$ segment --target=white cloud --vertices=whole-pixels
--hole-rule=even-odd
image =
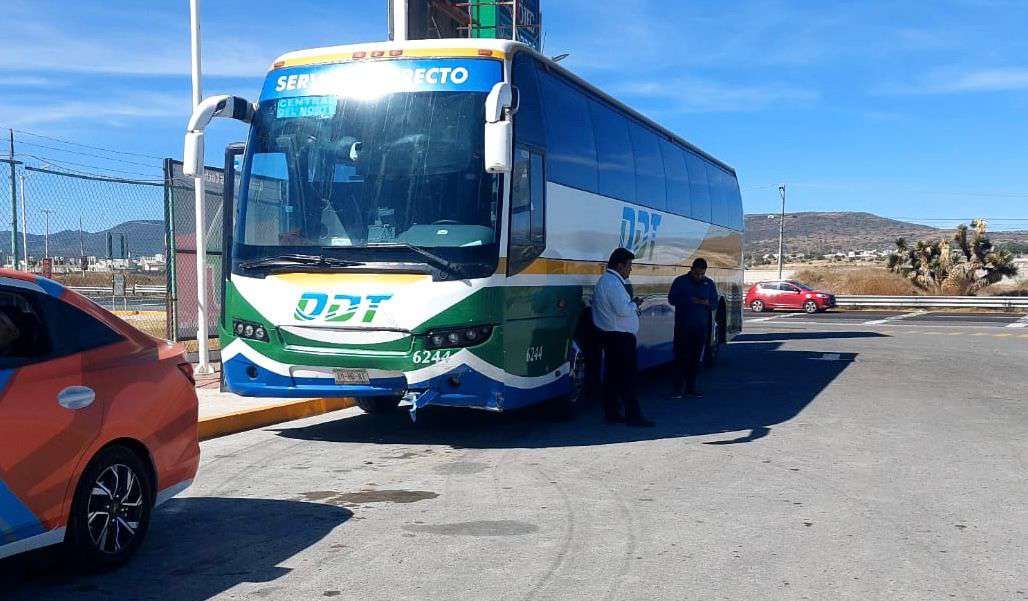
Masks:
[[[190,100],[187,95],[167,93],[148,93],[144,94],[134,94],[116,98],[62,101],[58,99],[46,101],[30,100],[0,100],[0,122],[9,127],[22,128],[65,122],[84,121],[118,126],[124,124],[126,120],[180,117],[185,124],[190,112]]]
[[[936,72],[922,77],[912,82],[892,84],[878,88],[876,92],[880,94],[952,94],[982,92],[1004,92],[1028,90],[1028,68],[1020,67],[1005,67],[958,72],[951,69]]]
[[[630,99],[657,100],[671,104],[669,110],[680,112],[745,112],[762,110],[773,106],[796,105],[806,105],[817,101],[820,96],[816,91],[779,84],[732,84],[695,77],[682,77],[667,79],[630,82],[614,89],[617,95]]]
[[[0,74],[0,87],[21,88],[40,87],[53,85],[53,81],[47,78],[35,76],[17,75],[6,75]]]

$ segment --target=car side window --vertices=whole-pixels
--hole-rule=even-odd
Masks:
[[[6,341],[0,337],[0,369],[11,369],[71,355],[122,341],[122,336],[92,316],[54,297],[34,291],[2,288],[0,292],[0,329],[7,329]]]
[[[7,288],[0,288],[0,369],[11,369],[45,360],[51,353],[51,346],[49,332],[45,327],[38,304],[26,294]]]
[[[789,284],[780,284],[780,289],[784,291],[792,293],[797,293],[801,291],[798,288]]]

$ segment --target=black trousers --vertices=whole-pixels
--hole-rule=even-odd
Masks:
[[[676,327],[674,334],[674,361],[673,394],[680,394],[684,391],[691,392],[696,391],[696,382],[702,354],[706,341],[706,332],[702,329],[698,328]]]
[[[600,337],[604,354],[605,370],[603,384],[604,411],[609,418],[621,414],[621,406],[624,406],[624,416],[631,420],[641,418],[641,410],[635,388],[635,383],[637,368],[637,347],[635,335],[621,332],[601,332]]]

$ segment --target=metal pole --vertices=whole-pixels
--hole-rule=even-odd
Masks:
[[[408,14],[408,0],[392,0],[393,41],[408,41],[409,29],[407,20]]]
[[[784,257],[784,240],[785,218],[785,204],[786,198],[785,185],[781,184],[779,187],[779,191],[781,199],[780,230],[780,234],[778,256],[778,278],[780,281],[783,277]]]
[[[518,4],[517,0],[513,0],[512,11],[512,41],[518,41]]]
[[[22,224],[22,249],[24,256],[24,270],[29,271],[29,259],[27,239],[27,197],[25,189],[25,176],[24,174],[20,177],[21,187],[21,202]]]
[[[49,248],[48,244],[49,238],[49,226],[50,214],[56,211],[49,209],[43,209],[42,211],[45,215],[45,225],[44,248],[44,258],[49,260]]]
[[[195,211],[195,227],[197,294],[197,325],[198,359],[197,374],[211,374],[208,345],[208,313],[206,275],[206,233],[204,167],[201,163],[194,179]],[[190,21],[192,70],[192,97],[194,110],[202,100],[200,28],[199,0],[190,0]]]
[[[9,129],[9,138],[10,144],[9,148],[10,154],[10,177],[12,208],[11,222],[12,226],[11,233],[12,257],[12,268],[17,269],[18,261],[18,245],[17,216],[18,212],[17,205],[16,175],[15,171],[16,169],[14,143],[14,134],[13,129]]]

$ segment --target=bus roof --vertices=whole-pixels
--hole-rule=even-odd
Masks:
[[[516,52],[527,52],[582,87],[676,142],[697,153],[735,175],[734,168],[699,148],[655,121],[618,100],[526,44],[503,39],[475,38],[457,38],[365,43],[314,48],[286,53],[277,58],[270,69],[306,65],[323,64],[369,58],[490,56],[501,59],[511,59]]]

